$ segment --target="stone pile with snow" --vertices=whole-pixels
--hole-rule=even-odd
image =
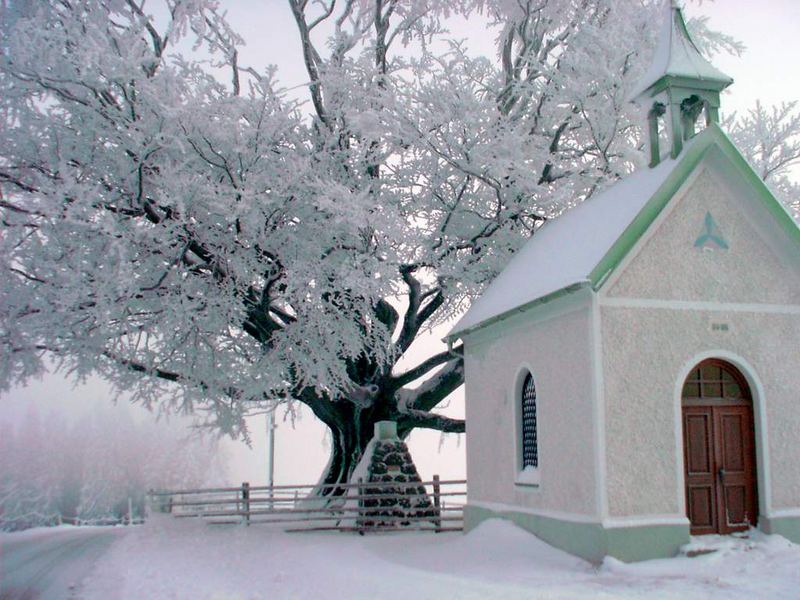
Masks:
[[[438,515],[426,491],[407,446],[397,435],[396,423],[387,421],[376,423],[375,433],[354,473],[353,481],[361,481],[365,484],[374,483],[374,487],[367,485],[351,490],[350,496],[362,497],[358,502],[359,507],[363,509],[355,523],[358,528],[409,526],[418,519],[428,517],[433,519]]]

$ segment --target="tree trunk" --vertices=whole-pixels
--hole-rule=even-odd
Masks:
[[[465,429],[464,421],[428,412],[463,383],[463,373],[462,362],[451,362],[437,374],[436,384],[417,396],[415,406],[406,406],[403,412],[398,411],[397,387],[387,386],[377,392],[366,406],[356,399],[332,401],[318,396],[309,388],[299,397],[329,429],[331,434],[331,458],[322,480],[323,486],[316,492],[322,496],[340,496],[347,490],[337,485],[351,482],[352,475],[373,435],[376,422],[393,419],[398,425],[398,435],[403,440],[415,428],[420,427],[445,432],[463,433]]]
[[[341,429],[335,429],[330,426],[332,444],[331,449],[331,458],[327,471],[324,476],[323,483],[327,486],[335,484],[348,483],[353,472],[363,454],[366,444],[362,444],[353,427],[348,427]],[[321,495],[339,495],[345,492],[343,488],[327,487],[321,490]]]
[[[347,490],[335,486],[335,484],[349,483],[354,470],[363,455],[365,449],[372,437],[374,429],[374,423],[387,417],[372,409],[359,409],[353,403],[346,401],[331,402],[326,400],[320,400],[311,405],[312,410],[329,428],[331,435],[331,458],[321,483],[328,486],[319,490],[320,496],[342,495]]]

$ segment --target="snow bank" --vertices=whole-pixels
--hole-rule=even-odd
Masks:
[[[170,598],[203,599],[332,598],[473,599],[570,598],[575,599],[616,598],[655,598],[687,600],[714,597],[739,599],[797,598],[800,591],[800,548],[779,537],[754,533],[747,539],[701,538],[685,550],[715,550],[707,555],[625,564],[608,558],[600,568],[551,547],[508,522],[498,520],[486,521],[469,534],[403,534],[358,536],[342,534],[287,534],[264,525],[212,527],[199,521],[174,519],[158,514],[144,526],[132,530],[112,548],[83,587],[86,599]]]
[[[671,559],[653,560],[629,565],[607,556],[599,572],[611,577],[668,582],[691,581],[693,586],[729,598],[800,598],[800,547],[777,535],[766,535],[754,529],[741,536],[711,536],[693,537],[691,543],[683,547],[681,556]]]

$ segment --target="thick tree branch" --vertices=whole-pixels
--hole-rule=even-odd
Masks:
[[[127,0],[127,3],[133,13],[140,19],[151,38],[154,54],[157,60],[153,64],[144,66],[145,71],[149,77],[153,76],[157,70],[158,64],[162,57],[168,41],[168,36],[160,36],[150,20],[144,13],[141,8],[132,0]]]
[[[459,345],[451,350],[445,351],[433,356],[411,369],[392,378],[391,385],[394,389],[398,389],[418,379],[428,373],[435,368],[451,360],[456,356],[463,355],[463,345]]]
[[[404,403],[407,408],[428,411],[436,406],[463,383],[464,379],[463,358],[457,358],[448,363],[429,380],[414,390],[400,390],[396,393],[404,395]]]
[[[409,347],[414,340],[416,332],[416,318],[421,302],[421,283],[413,276],[414,268],[409,266],[403,266],[400,270],[403,280],[407,286],[409,302],[408,307],[404,316],[402,328],[396,344],[400,350],[401,355]]]
[[[389,302],[384,299],[380,299],[375,305],[373,311],[378,321],[384,325],[389,333],[392,334],[399,320],[399,315],[397,311]]]
[[[440,290],[434,288],[423,293],[421,282],[414,276],[415,266],[403,265],[400,270],[401,275],[407,287],[409,300],[408,307],[404,316],[402,329],[397,340],[396,345],[401,354],[406,351],[415,340],[421,328],[444,302],[444,296]],[[427,298],[427,302],[423,303]]]
[[[289,0],[289,4],[296,22],[300,35],[305,65],[310,79],[309,87],[317,116],[323,123],[327,124],[328,120],[323,100],[319,69],[321,59],[311,40],[311,29],[306,20],[304,12],[306,5],[305,0]]]
[[[428,302],[423,306],[416,316],[415,321],[416,321],[417,329],[415,335],[419,330],[444,302],[444,296],[441,291],[437,291],[432,296]],[[429,296],[429,294],[423,294],[423,298]]]
[[[403,439],[413,428],[426,428],[448,433],[465,433],[465,421],[462,419],[456,419],[433,413],[415,410],[411,410],[403,413],[398,418],[398,435]]]
[[[172,382],[176,382],[185,381],[185,377],[177,373],[153,367],[149,367],[138,362],[120,357],[109,351],[102,351],[103,356],[133,371],[149,375]]]

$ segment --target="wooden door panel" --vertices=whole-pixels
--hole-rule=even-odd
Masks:
[[[720,469],[718,487],[720,522],[720,533],[727,533],[744,530],[756,523],[758,511],[755,472],[754,437],[752,411],[750,406],[714,406],[714,420],[718,433],[715,440],[717,459]]]
[[[716,505],[713,485],[708,484],[706,485],[690,485],[688,491],[688,496],[689,518],[692,525],[692,533],[697,534],[712,533],[716,532]]]
[[[749,518],[747,507],[747,499],[746,486],[742,485],[725,485],[724,489],[726,514],[725,515],[725,525],[729,528],[736,528],[747,527]]]
[[[729,474],[744,472],[746,460],[745,455],[744,440],[746,433],[746,429],[744,421],[744,415],[739,411],[732,413],[724,408],[720,408],[716,411],[720,413],[719,419],[721,424],[720,432],[721,438],[721,455],[720,460],[722,468]]]
[[[687,511],[692,526],[691,533],[697,535],[717,532],[718,527],[718,502],[715,480],[716,474],[713,453],[714,448],[713,431],[714,425],[712,408],[707,406],[693,406],[683,408],[684,450],[687,502]]]
[[[714,471],[711,459],[712,421],[711,411],[691,410],[685,416],[685,432],[687,439],[687,468],[689,475],[695,476],[704,474],[709,475]]]

